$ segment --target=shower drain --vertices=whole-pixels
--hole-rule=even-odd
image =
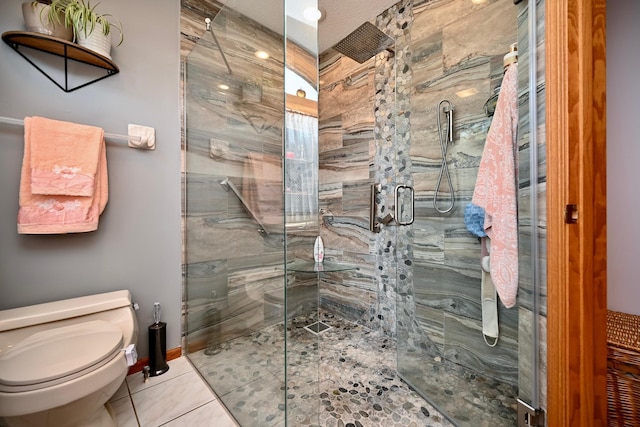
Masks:
[[[332,328],[332,327],[320,321],[313,323],[304,327],[304,329],[305,329],[312,333],[317,335],[326,331]]]

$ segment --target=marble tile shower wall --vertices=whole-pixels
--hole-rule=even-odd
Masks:
[[[517,7],[509,0],[494,0],[481,5],[471,5],[463,1],[402,1],[379,16],[375,24],[396,39],[395,59],[383,53],[361,65],[330,50],[320,60],[320,193],[323,235],[329,256],[361,266],[357,273],[328,276],[321,283],[321,305],[350,319],[373,322],[391,336],[395,335],[396,311],[415,344],[429,342],[450,359],[462,361],[471,367],[512,384],[518,382],[518,353],[526,366],[531,362],[531,346],[519,347],[518,335],[528,333],[532,318],[526,285],[521,295],[524,308],[507,310],[500,306],[501,340],[498,351],[504,356],[495,364],[495,352],[483,343],[481,329],[479,243],[464,227],[462,210],[472,195],[484,142],[491,121],[484,112],[484,103],[500,85],[503,73],[502,58],[512,42],[519,41],[521,55],[526,55],[526,1]],[[432,204],[441,156],[436,123],[436,104],[445,97],[453,102],[455,109],[455,144],[449,147],[449,161],[456,201],[455,211],[446,217],[436,213]],[[375,182],[383,183],[378,216],[394,205],[389,194],[395,184],[412,184],[416,190],[416,221],[412,227],[384,227],[380,234],[367,233],[369,185]],[[522,164],[528,158],[526,142],[527,111],[522,109],[519,144]],[[531,276],[530,251],[521,244],[523,280]],[[529,168],[521,165],[520,204],[528,203],[526,192]],[[521,88],[527,88],[526,61],[520,66]],[[477,90],[477,94],[466,98],[458,98],[455,93],[465,89]],[[526,207],[520,211],[525,239],[527,223]],[[522,90],[520,104],[526,103],[526,90]],[[402,307],[396,307],[396,295],[399,291]],[[443,186],[440,191],[447,197],[449,189]],[[375,265],[375,270],[367,269],[366,264]]]
[[[396,323],[396,276],[410,281],[410,271],[398,271],[396,255],[407,257],[410,246],[406,244],[408,229],[382,226],[379,234],[369,231],[369,211],[370,185],[381,184],[381,190],[377,197],[378,210],[376,216],[381,218],[393,211],[393,191],[397,183],[410,184],[411,177],[407,174],[398,174],[398,164],[404,171],[409,163],[409,99],[406,81],[409,44],[403,41],[408,37],[411,12],[410,2],[400,2],[378,16],[375,23],[382,31],[396,40],[396,47],[393,53],[385,51],[360,64],[330,49],[320,57],[319,130],[320,160],[320,189],[321,235],[325,241],[326,255],[338,261],[358,267],[356,271],[322,276],[320,284],[320,304],[322,308],[350,320],[361,322],[374,329],[381,328],[387,335],[394,336]],[[404,241],[404,248],[397,249],[396,241]]]
[[[410,331],[417,321],[416,332],[426,333],[426,343],[434,345],[445,358],[508,383],[516,385],[518,377],[518,311],[499,306],[500,340],[495,348],[487,346],[482,338],[482,315],[480,293],[480,248],[478,240],[467,231],[463,219],[464,206],[471,201],[484,144],[491,120],[485,113],[483,105],[501,83],[503,72],[503,56],[517,39],[516,8],[511,0],[493,0],[476,6],[467,1],[415,1],[411,40],[412,67],[411,116],[411,171],[416,192],[416,221],[413,226],[414,234],[413,294],[410,289],[403,293],[410,300],[402,306],[415,307],[415,319],[404,320]],[[453,189],[444,184],[439,189],[444,205],[453,190],[456,205],[450,214],[440,214],[433,208],[433,201],[442,159],[437,123],[437,104],[445,98],[454,105],[454,143],[449,145],[448,163]],[[415,343],[425,343],[425,338],[413,337]]]
[[[330,50],[320,56],[319,127],[319,203],[321,219],[320,233],[325,245],[325,259],[353,265],[359,270],[322,275],[320,286],[320,301],[323,308],[351,320],[373,321],[376,315],[377,299],[375,237],[368,229],[370,185],[374,182],[375,171],[374,104],[374,94],[375,58],[370,59],[361,64]]]
[[[236,196],[220,184],[227,177],[242,193],[249,165],[259,164],[260,170],[252,169],[249,174],[257,179],[264,178],[258,185],[269,185],[268,174],[281,175],[283,104],[282,37],[252,21],[226,10],[217,13],[220,5],[215,1],[183,1],[181,23],[182,35],[184,110],[185,199],[184,226],[185,237],[184,260],[185,291],[183,295],[186,347],[191,351],[216,345],[281,321],[284,307],[284,287],[281,200],[274,196],[270,201],[273,209],[264,216],[276,220],[268,224],[271,234],[261,233]],[[205,32],[204,17],[214,17],[213,28],[233,72],[228,72],[211,34]],[[263,153],[277,159],[268,171],[267,161],[248,164],[249,153]],[[271,55],[270,61],[256,61],[253,54],[256,49],[267,50]],[[218,88],[221,82],[230,87],[224,91]]]
[[[510,0],[491,0],[482,6],[456,0],[403,0],[376,18],[377,26],[396,39],[395,58],[383,52],[361,65],[330,50],[320,57],[320,187],[321,233],[325,241],[326,259],[353,264],[359,270],[323,274],[320,292],[322,308],[395,335],[396,316],[406,307],[396,307],[396,295],[416,301],[405,320],[415,320],[414,343],[428,340],[451,357],[473,359],[482,366],[489,356],[483,346],[473,346],[465,355],[462,344],[469,336],[480,337],[478,242],[466,232],[460,211],[470,199],[489,122],[482,109],[485,100],[502,82],[502,57],[516,37],[517,13],[521,87],[526,88],[526,0],[516,7]],[[220,177],[239,177],[243,152],[210,144],[243,131],[237,121],[222,119],[228,112],[207,81],[199,90],[193,112],[188,112],[187,134],[197,142],[185,149],[187,196],[185,270],[189,286],[183,299],[189,307],[185,329],[192,339],[210,346],[211,336],[220,341],[244,334],[282,318],[282,305],[266,303],[263,296],[281,297],[283,278],[274,267],[282,264],[281,244],[276,237],[259,236],[237,200],[219,185]],[[528,141],[525,111],[527,92],[521,92],[520,173],[521,268],[523,285],[519,300],[520,312],[501,309],[501,329],[505,333],[504,346],[510,360],[495,376],[514,382],[518,351],[521,365],[530,367],[531,342],[516,337],[531,336],[529,328],[534,318],[531,308],[530,246],[526,240],[530,218],[528,210]],[[434,108],[441,98],[451,99],[456,109],[456,144],[448,148],[457,208],[452,217],[436,216],[431,203],[440,160]],[[205,35],[201,19],[216,8],[217,1],[185,0],[182,4],[182,51],[191,79],[222,66],[212,45],[203,51],[198,40]],[[376,181],[386,185],[380,197],[380,211],[392,208],[391,192],[395,183],[409,183],[417,188],[417,223],[408,228],[387,227],[379,235],[368,232],[369,186]],[[544,69],[541,65],[541,76],[538,118],[544,118]],[[481,94],[460,100],[453,93],[472,85]],[[544,250],[544,211],[540,212],[538,236]],[[544,125],[540,120],[539,153],[544,154]],[[313,294],[300,290],[298,301],[313,301]],[[265,141],[242,137],[242,143],[252,147]],[[540,159],[540,182],[544,183],[544,158]],[[275,149],[277,142],[274,134],[265,149]],[[544,14],[540,14],[540,36],[544,35]],[[544,207],[544,184],[537,194]],[[545,258],[542,252],[539,260],[544,278]],[[301,235],[299,248],[306,246],[309,239]],[[251,244],[234,246],[240,239]],[[539,41],[538,52],[544,51],[544,43]]]
[[[434,344],[449,359],[519,387],[521,398],[532,400],[534,351],[539,344],[538,384],[541,402],[546,402],[546,281],[546,224],[545,197],[546,193],[544,55],[544,0],[537,0],[537,98],[538,207],[535,239],[539,247],[538,254],[532,255],[531,198],[528,92],[529,47],[528,42],[528,1],[515,6],[509,1],[496,0],[479,7],[468,7],[468,2],[430,1],[414,1],[411,36],[412,74],[411,111],[411,169],[417,196],[417,220],[413,227],[413,288],[399,284],[398,324],[405,325],[405,337],[398,337],[400,349],[406,345],[427,348]],[[479,306],[478,245],[465,230],[460,211],[471,197],[484,141],[490,122],[484,115],[483,102],[500,86],[502,78],[502,58],[508,46],[517,39],[519,47],[519,188],[518,192],[519,220],[520,287],[517,309],[507,310],[500,306],[501,341],[498,347],[499,357],[481,339],[481,310]],[[444,97],[454,101],[456,143],[450,150],[457,207],[451,217],[443,219],[431,207],[438,166],[439,149],[434,111],[436,103]],[[533,311],[533,261],[538,263],[540,305],[538,314]],[[466,88],[475,88],[479,95],[460,99],[453,93]],[[536,344],[531,327],[539,321],[541,334]],[[415,313],[406,311],[415,306]]]

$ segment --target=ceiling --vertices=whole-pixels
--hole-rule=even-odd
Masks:
[[[397,2],[399,0],[316,0],[286,0],[288,18],[287,23],[288,36],[296,41],[310,51],[321,53],[333,46],[364,22],[371,20]],[[251,0],[220,0],[226,6],[234,9],[252,19],[279,33],[282,33],[283,22],[282,17],[283,0],[260,0],[260,7],[256,7],[256,2]],[[316,39],[315,23],[306,20],[303,15],[304,8],[315,6],[319,7],[325,14],[325,18],[320,21],[319,26],[317,44]]]

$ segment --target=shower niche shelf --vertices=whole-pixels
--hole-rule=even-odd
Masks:
[[[297,260],[287,266],[288,271],[302,273],[328,273],[332,272],[355,271],[359,268],[351,265],[342,264],[335,262],[329,262],[325,261],[321,263],[317,263],[310,261]]]
[[[6,43],[21,56],[57,86],[65,92],[71,92],[119,73],[119,68],[111,59],[97,53],[78,44],[43,34],[24,31],[9,31],[2,34],[2,39]],[[25,49],[21,48],[28,48],[60,57],[64,59],[64,84],[59,83],[42,68],[36,64]],[[71,87],[69,84],[69,60],[84,64],[104,70],[104,74],[94,78],[94,76],[87,77],[89,80]]]

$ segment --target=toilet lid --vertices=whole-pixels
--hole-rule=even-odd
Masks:
[[[68,376],[97,364],[105,363],[112,358],[114,354],[121,350],[123,346],[123,338],[121,329],[110,323],[100,320],[96,320],[37,332],[12,347],[4,354],[0,355],[0,385],[9,386],[25,386],[48,382]]]

